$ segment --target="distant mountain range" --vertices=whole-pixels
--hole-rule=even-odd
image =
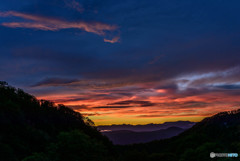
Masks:
[[[99,126],[97,127],[103,135],[107,136],[113,143],[114,144],[124,145],[129,144],[140,143],[144,143],[156,140],[159,140],[169,138],[177,135],[190,128],[197,123],[193,122],[187,121],[178,121],[176,122],[166,122],[162,124],[155,124],[137,125],[133,125],[127,124],[117,125]]]
[[[140,132],[155,131],[163,129],[166,129],[170,127],[178,127],[184,129],[188,129],[192,127],[192,126],[196,124],[195,122],[185,121],[178,121],[176,122],[166,122],[162,124],[155,124],[137,125],[124,124],[120,125],[111,125],[101,126],[97,126],[97,129],[101,131],[100,132],[112,131],[127,130],[135,132]]]
[[[135,132],[127,130],[123,130],[107,132],[101,132],[106,136],[115,144],[123,145],[130,144],[138,143],[142,143],[151,142],[149,141],[164,139],[172,137],[177,135],[183,132],[186,129],[184,129],[177,127],[170,127],[168,128],[155,131],[139,132]]]

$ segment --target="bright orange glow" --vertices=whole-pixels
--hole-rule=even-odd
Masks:
[[[201,120],[204,118],[223,111],[229,110],[233,110],[237,109],[239,104],[238,100],[239,100],[238,96],[229,96],[225,93],[214,92],[206,93],[195,95],[187,95],[183,96],[178,93],[173,93],[163,89],[159,89],[157,90],[153,90],[146,92],[138,93],[132,96],[124,96],[115,98],[111,98],[114,93],[106,92],[101,92],[95,91],[91,93],[81,95],[77,94],[64,94],[44,96],[38,96],[39,99],[46,99],[54,101],[57,104],[64,104],[70,107],[88,117],[94,121],[96,125],[125,124],[139,124],[158,123],[162,123],[168,121],[172,121],[187,120],[196,122]],[[147,95],[144,97],[141,95]]]

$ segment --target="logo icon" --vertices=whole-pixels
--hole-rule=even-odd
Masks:
[[[214,158],[216,156],[214,152],[211,152],[210,154],[210,158]]]

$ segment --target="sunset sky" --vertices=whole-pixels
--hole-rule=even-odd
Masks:
[[[6,81],[11,85],[21,88],[41,99],[51,100],[58,104],[65,104],[93,120],[96,125],[124,124],[143,124],[182,120],[199,121],[203,118],[225,110],[232,110],[240,108],[240,1],[215,0],[85,0],[0,0],[0,80]]]

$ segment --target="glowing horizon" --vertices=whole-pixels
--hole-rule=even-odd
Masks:
[[[70,91],[62,94],[50,94],[47,96],[38,96],[38,98],[51,100],[57,104],[62,104],[66,105],[88,117],[94,121],[96,125],[127,124],[137,124],[160,123],[171,121],[178,121],[180,120],[197,122],[206,117],[211,116],[219,112],[232,110],[236,110],[240,103],[238,99],[240,97],[234,94],[236,90],[221,89],[224,85],[219,86],[219,83],[211,84],[210,88],[206,83],[205,85],[199,89],[199,85],[194,83],[204,79],[209,80],[209,74],[204,74],[206,75],[196,77],[195,75],[176,78],[174,84],[180,84],[179,86],[166,86],[166,82],[162,83],[140,83],[129,85],[130,83],[112,87],[113,86],[107,87],[105,83],[103,88],[96,88],[91,86],[84,89],[83,93],[78,92],[79,81],[73,82],[67,85]],[[59,87],[55,81],[54,86],[50,81],[43,86],[41,85],[32,87],[36,90],[41,88],[46,88],[50,85],[51,86]],[[230,75],[234,75],[236,71],[231,69],[221,72],[226,72]],[[218,79],[218,72],[211,74],[212,79]],[[183,78],[185,85],[182,84]]]

